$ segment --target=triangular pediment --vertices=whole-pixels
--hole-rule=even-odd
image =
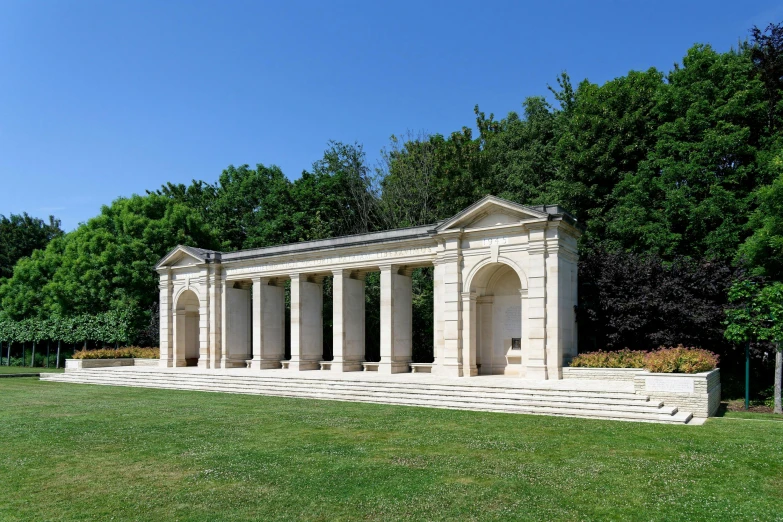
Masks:
[[[506,225],[531,220],[546,218],[548,214],[538,209],[522,205],[493,196],[488,196],[437,226],[438,232],[451,229],[470,228],[481,228]]]
[[[157,269],[166,267],[171,268],[193,266],[206,263],[205,253],[209,251],[180,245],[173,249],[156,264],[155,268]]]

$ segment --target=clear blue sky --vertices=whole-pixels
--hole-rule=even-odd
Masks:
[[[586,78],[599,84],[634,69],[659,68],[667,72],[694,43],[708,43],[724,51],[748,36],[748,28],[783,19],[783,3],[765,1],[489,2],[442,1],[348,2],[110,1],[0,1],[0,214],[27,212],[37,216],[56,215],[68,231],[99,212],[100,207],[118,197],[157,188],[165,182],[214,181],[228,164],[277,164],[293,180],[320,158],[329,139],[362,143],[372,163],[391,134],[411,130],[445,134],[474,123],[473,105],[500,116],[519,109],[524,97],[544,94],[563,69],[576,81]]]

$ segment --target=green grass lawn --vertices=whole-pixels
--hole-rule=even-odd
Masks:
[[[133,520],[148,521],[297,520],[780,520],[783,515],[783,423],[725,419],[710,420],[702,427],[676,426],[430,409],[238,395],[49,383],[31,379],[2,379],[0,389],[0,520]]]
[[[10,366],[0,366],[0,374],[7,374],[30,373],[57,372],[61,372],[65,371],[61,368],[56,370],[54,367],[48,368],[44,368],[36,367],[32,368],[28,367]]]

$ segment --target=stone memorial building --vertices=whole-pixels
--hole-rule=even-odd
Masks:
[[[207,369],[246,367],[251,369],[326,370],[333,372],[376,371],[380,373],[427,372],[444,376],[511,375],[537,380],[562,378],[562,369],[577,352],[575,309],[577,302],[577,238],[581,235],[574,218],[558,206],[523,206],[490,195],[451,218],[438,224],[226,253],[181,246],[168,253],[155,267],[160,276],[160,365],[165,367],[196,366]],[[434,267],[434,360],[432,364],[412,361],[412,271],[418,267]],[[380,361],[365,361],[365,273],[380,272]],[[333,359],[323,360],[323,279],[333,275]],[[290,281],[290,359],[285,359],[286,331],[286,281]]]

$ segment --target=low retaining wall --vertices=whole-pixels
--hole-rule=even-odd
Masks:
[[[636,368],[596,368],[574,367],[565,367],[562,369],[563,379],[598,380],[604,380],[633,382],[636,375],[643,370]]]
[[[709,417],[716,413],[720,405],[721,383],[720,385],[719,369],[695,374],[657,373],[644,372],[634,377],[634,388],[637,394],[647,395],[652,398],[661,400],[668,405],[675,405],[682,410],[692,412],[695,417]]]
[[[82,369],[94,368],[111,367],[136,366],[158,366],[160,359],[117,358],[115,359],[66,359],[65,364],[65,371],[67,372]]]
[[[690,412],[696,417],[709,417],[716,413],[720,405],[721,386],[720,381],[719,369],[695,374],[669,373],[652,373],[643,369],[621,368],[594,368],[568,367],[563,369],[563,379],[570,379],[618,381],[633,382],[635,394],[648,396],[652,399],[662,400],[667,406],[677,406],[680,410]]]

